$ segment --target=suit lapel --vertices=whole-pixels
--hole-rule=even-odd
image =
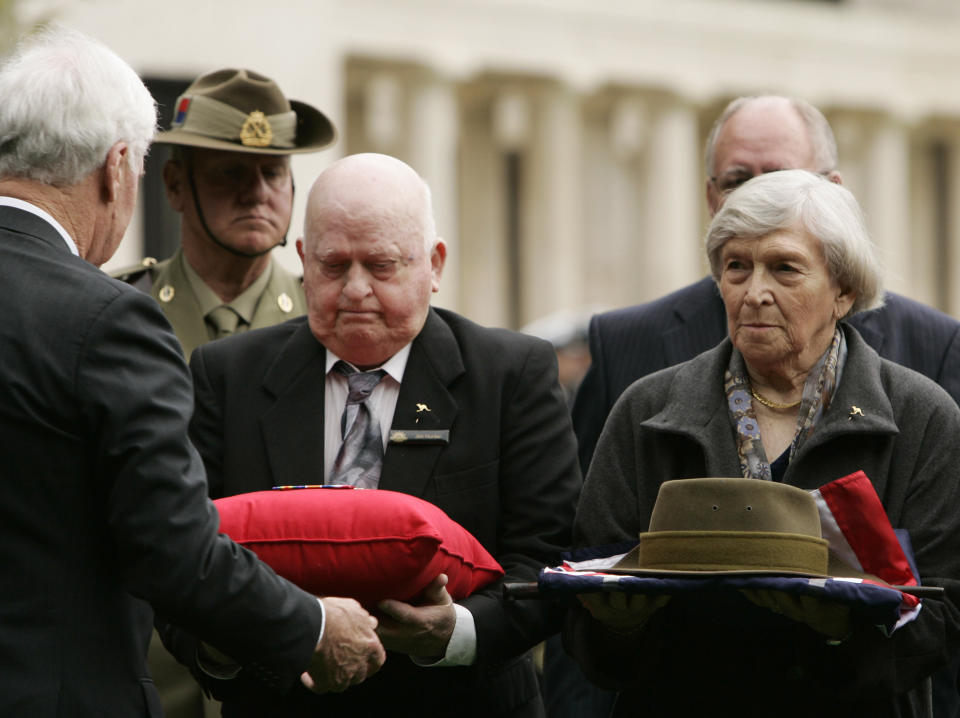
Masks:
[[[323,482],[324,448],[325,350],[312,334],[307,322],[303,321],[278,354],[276,360],[264,376],[263,386],[276,400],[261,417],[260,423],[274,485],[318,484]]]
[[[672,366],[687,360],[718,344],[726,337],[727,331],[724,305],[713,280],[709,278],[701,280],[698,294],[693,300],[673,307],[677,322],[662,335],[664,355],[668,363],[664,366]]]
[[[885,356],[884,347],[886,336],[883,330],[879,314],[879,310],[872,310],[854,316],[849,322],[859,333],[864,340],[881,356]]]
[[[451,430],[458,412],[458,405],[448,389],[451,382],[465,371],[457,341],[447,324],[431,309],[423,330],[413,343],[405,370],[392,425],[392,430]],[[389,443],[386,449],[379,488],[397,491],[417,496],[423,496],[439,456],[445,448],[445,444],[419,444]]]
[[[274,485],[321,483],[324,461],[325,348],[313,337],[306,320],[296,330],[264,377],[263,386],[276,400],[262,415],[260,423]],[[393,430],[416,429],[451,430],[459,408],[448,389],[449,384],[465,371],[456,339],[447,325],[431,309],[424,328],[413,343],[404,374],[392,423]],[[422,496],[444,445],[388,444],[384,459],[380,488]],[[418,403],[430,409],[418,411]]]

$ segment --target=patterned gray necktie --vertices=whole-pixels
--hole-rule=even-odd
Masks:
[[[344,362],[338,360],[333,369],[347,376],[349,391],[344,411],[341,418],[341,432],[343,442],[338,452],[329,480],[329,484],[347,484],[362,488],[377,488],[383,456],[382,436],[379,424],[371,414],[366,402],[372,391],[386,374],[383,370],[360,372]]]

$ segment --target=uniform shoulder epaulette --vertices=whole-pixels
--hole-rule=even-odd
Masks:
[[[152,281],[150,274],[150,269],[157,264],[157,260],[152,257],[145,257],[138,263],[117,269],[110,272],[110,276],[114,278],[142,289],[149,292]]]

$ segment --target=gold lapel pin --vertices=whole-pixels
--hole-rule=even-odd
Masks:
[[[161,302],[168,303],[174,298],[175,292],[174,288],[171,285],[167,284],[160,289],[158,293],[158,297]]]
[[[278,306],[283,313],[290,313],[293,309],[293,302],[289,295],[284,292],[280,294],[277,298],[277,302]]]
[[[430,408],[424,403],[416,403],[416,413],[419,414],[425,412],[431,412]],[[418,416],[415,420],[415,423],[419,423],[420,418]]]
[[[863,411],[858,407],[852,404],[850,413],[848,419],[852,419],[856,416],[865,417]]]

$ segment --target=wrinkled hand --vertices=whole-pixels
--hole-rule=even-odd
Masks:
[[[301,675],[301,682],[314,693],[341,692],[353,685],[359,684],[380,669],[386,659],[385,651],[376,634],[377,619],[372,616],[353,599],[326,597],[322,599],[325,611],[325,625],[323,635],[307,671]]]
[[[753,603],[806,625],[831,639],[843,639],[851,632],[850,609],[848,605],[820,599],[812,596],[791,594],[771,589],[741,589],[741,593]]]
[[[577,595],[580,601],[595,619],[609,629],[619,633],[629,633],[641,628],[655,612],[666,605],[670,599],[670,595],[655,595],[629,594],[619,591],[583,594]]]
[[[377,633],[387,649],[426,659],[443,658],[456,623],[456,614],[451,597],[445,587],[449,578],[444,574],[439,574],[425,589],[420,603],[414,605],[391,599],[380,602],[377,607],[382,614]]]

